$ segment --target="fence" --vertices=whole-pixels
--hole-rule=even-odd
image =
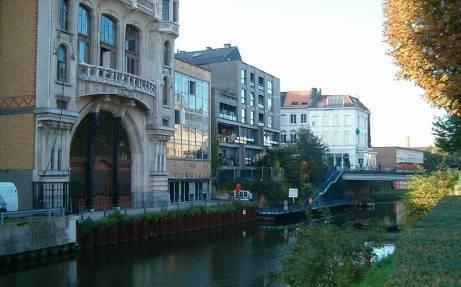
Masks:
[[[69,214],[74,213],[78,213],[79,209],[79,203],[77,195],[78,190],[75,185],[68,182],[33,182],[33,209],[45,209],[62,208]]]

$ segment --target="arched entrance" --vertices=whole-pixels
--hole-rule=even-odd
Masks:
[[[130,197],[131,193],[131,157],[130,148],[126,132],[122,126],[120,117],[115,117],[112,113],[105,111],[101,111],[98,113],[90,113],[82,120],[74,134],[71,145],[70,157],[71,171],[71,181],[77,185],[80,208],[84,207],[98,209],[110,208],[114,206],[129,206],[131,201]]]

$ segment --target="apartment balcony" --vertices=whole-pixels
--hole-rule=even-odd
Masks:
[[[114,95],[135,100],[143,104],[148,111],[153,105],[156,94],[156,84],[152,81],[144,79],[142,77],[117,70],[104,67],[80,63],[78,72],[79,80],[79,96],[96,95]]]
[[[234,114],[224,113],[226,112],[220,112],[219,114],[219,118],[231,121],[235,121],[236,122],[237,120],[237,116]]]

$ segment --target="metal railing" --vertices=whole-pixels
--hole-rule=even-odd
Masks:
[[[75,188],[71,188],[71,183],[67,182],[33,182],[33,209],[46,209],[63,208],[66,213],[78,213],[79,205],[77,193],[78,190]]]
[[[65,214],[65,209],[63,208],[54,208],[52,209],[42,209],[34,210],[22,211],[0,212],[0,224],[4,224],[5,219],[10,218],[25,218],[41,216],[47,216],[45,217],[50,218],[53,216],[64,216]]]

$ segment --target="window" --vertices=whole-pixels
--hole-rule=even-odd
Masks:
[[[169,21],[170,15],[170,1],[168,0],[163,0],[162,5],[162,21]]]
[[[241,89],[240,100],[241,98],[241,104],[245,104],[246,102],[246,91],[245,89]]]
[[[291,131],[290,134],[290,141],[291,143],[295,143],[297,139],[296,131]]]
[[[57,52],[57,81],[62,82],[66,82],[67,80],[67,49],[64,45],[60,45]]]
[[[333,126],[339,126],[339,116],[337,115],[333,115]]]
[[[254,73],[250,73],[250,86],[254,87],[255,85],[255,75]]]
[[[68,13],[69,9],[68,0],[60,0],[59,15],[59,28],[63,30],[68,30]]]
[[[192,95],[196,95],[196,83],[193,81],[189,81],[189,94]]]
[[[332,144],[335,145],[340,145],[339,132],[340,131],[333,131],[333,135]]]
[[[246,84],[246,70],[242,69],[241,70],[241,84]]]
[[[287,142],[287,138],[286,134],[281,134],[281,141],[282,143],[286,143]]]
[[[297,119],[296,118],[296,114],[291,114],[290,117],[290,123],[292,123],[296,124]]]
[[[178,1],[174,1],[173,4],[173,22],[177,23],[179,20],[179,5]]]
[[[318,116],[312,116],[311,119],[311,126],[313,127],[317,126],[318,122]]]
[[[351,135],[350,131],[344,131],[344,145],[350,145],[351,143]]]
[[[351,126],[351,117],[348,115],[344,115],[344,125],[347,126]]]
[[[241,123],[245,123],[246,121],[246,110],[242,108],[241,111]]]
[[[323,115],[322,118],[322,126],[328,126],[329,124],[329,116],[327,115]]]
[[[260,95],[259,94],[258,101],[258,105],[259,109],[260,109],[264,110],[265,108],[264,101],[265,103],[264,96]]]
[[[264,78],[262,77],[258,77],[258,89],[262,91],[264,91]]]
[[[305,114],[301,114],[301,123],[306,123],[307,121],[307,115]]]
[[[273,117],[272,116],[268,116],[268,121],[267,126],[270,128],[272,128],[273,124]]]
[[[272,95],[273,91],[273,83],[270,79],[268,82],[267,80],[267,93],[271,95]]]
[[[131,25],[127,25],[126,29],[125,40],[125,66],[126,72],[132,74],[139,75],[139,69],[140,47],[140,43],[139,30],[135,26]]]
[[[107,16],[103,15],[101,18],[100,33],[100,65],[109,68],[116,68],[116,26],[115,21]]]
[[[254,119],[255,113],[256,112],[252,111],[250,113],[250,124],[253,125],[254,125]]]
[[[255,96],[254,92],[250,92],[250,107],[254,107],[255,103]]]
[[[166,66],[170,66],[170,57],[171,59],[170,45],[169,41],[166,41],[164,44],[164,63],[162,63]]]
[[[273,100],[272,98],[268,98],[267,103],[268,111],[273,111]]]
[[[168,105],[168,101],[169,93],[168,94],[169,88],[169,82],[167,77],[164,77],[163,80],[163,87],[162,100],[162,104],[164,105]]]
[[[259,114],[259,126],[264,126],[264,114],[260,113]]]
[[[79,58],[80,62],[89,63],[90,43],[90,14],[88,9],[84,6],[80,5],[78,9],[78,50]]]

